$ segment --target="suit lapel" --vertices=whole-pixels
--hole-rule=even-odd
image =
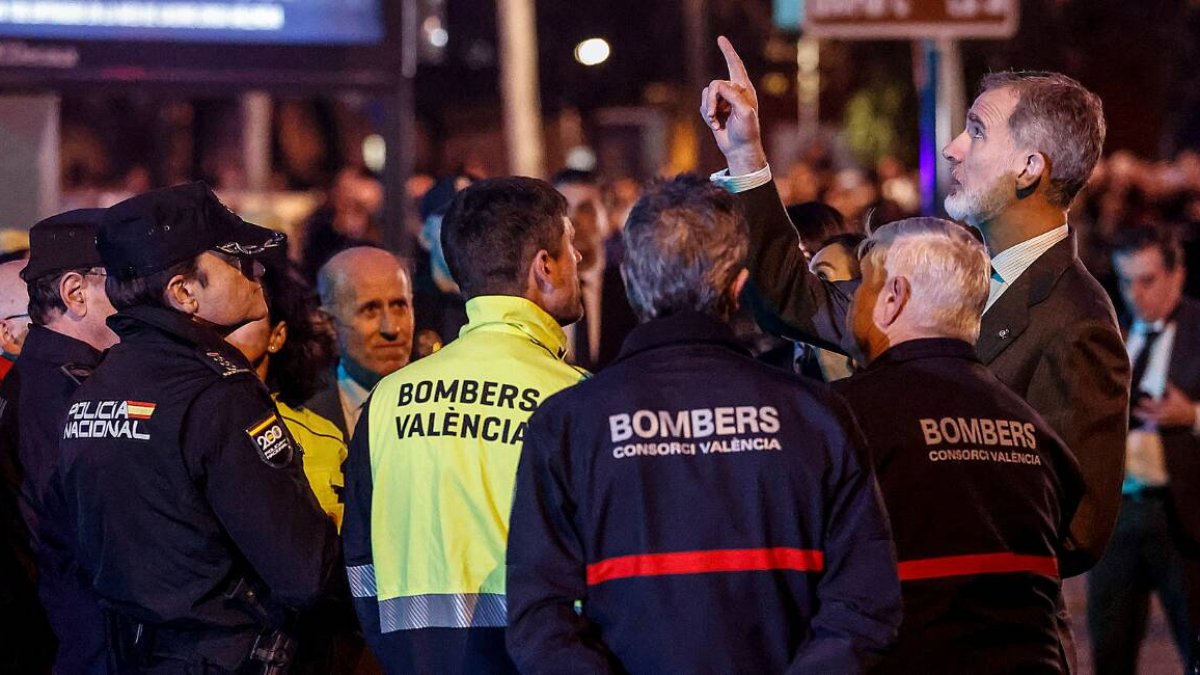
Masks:
[[[335,372],[330,379],[330,383],[316,394],[305,404],[309,409],[334,423],[343,433],[347,441],[349,440],[349,431],[341,403]]]
[[[1196,338],[1195,330],[1200,319],[1200,314],[1190,298],[1183,297],[1175,318],[1175,336],[1168,371],[1168,382],[1182,389],[1190,396],[1194,396],[1197,387],[1192,374],[1197,372],[1194,362],[1196,357],[1200,355],[1194,352],[1192,348],[1193,342]]]
[[[980,334],[977,344],[977,351],[982,362],[986,364],[991,362],[1019,336],[1028,327],[1029,321],[1030,294],[1028,272],[1021,275],[983,315]]]
[[[991,363],[1028,328],[1030,321],[1030,309],[1050,296],[1055,285],[1075,257],[1075,236],[1072,230],[1067,238],[1056,244],[1039,257],[1026,270],[983,315],[977,349],[980,358],[986,364]]]

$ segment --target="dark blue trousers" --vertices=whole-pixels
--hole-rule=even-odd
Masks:
[[[1131,675],[1135,673],[1140,644],[1144,635],[1151,593],[1156,594],[1161,602],[1183,663],[1190,663],[1194,634],[1193,621],[1189,614],[1189,578],[1195,581],[1197,562],[1186,559],[1180,552],[1178,534],[1171,526],[1169,498],[1165,490],[1159,490],[1142,497],[1124,499],[1113,537],[1104,555],[1088,575],[1088,626],[1091,638],[1095,671],[1097,675]]]

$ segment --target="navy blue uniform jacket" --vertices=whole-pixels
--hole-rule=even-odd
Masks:
[[[904,601],[904,618],[898,641],[879,672],[972,675],[1061,672],[1055,617],[1060,585],[1059,565],[1071,517],[1083,493],[1079,465],[1042,418],[980,363],[969,343],[951,339],[920,339],[897,344],[876,358],[865,371],[833,386],[846,397],[864,432],[893,528]]]
[[[1087,489],[1073,518],[1070,537],[1061,562],[1064,576],[1080,575],[1097,562],[1111,536],[1120,505],[1128,419],[1130,366],[1110,299],[1078,258],[1073,232],[1034,261],[984,314],[976,347],[981,361],[999,380],[1023,398],[1054,429],[1078,459]],[[748,256],[750,303],[762,328],[779,335],[850,353],[854,337],[845,329],[849,302],[860,281],[825,282],[810,271],[773,183],[736,195],[751,226]]]
[[[0,391],[0,397],[7,402],[1,414],[12,416],[12,437],[3,442],[15,442],[21,473],[19,504],[30,535],[38,569],[38,592],[51,625],[60,642],[54,669],[66,673],[103,673],[107,671],[103,618],[98,601],[73,554],[74,523],[69,519],[57,480],[58,443],[72,394],[101,359],[101,353],[85,343],[36,324],[30,328],[22,353]]]
[[[508,549],[508,644],[511,655],[524,673],[861,673],[891,643],[900,619],[899,589],[889,529],[871,469],[861,456],[862,439],[844,402],[825,387],[757,363],[739,348],[727,326],[700,314],[686,313],[640,325],[631,333],[617,361],[593,379],[551,397],[532,417],[519,467]]]
[[[172,310],[135,306],[110,317],[109,324],[122,338],[73,396],[60,439],[62,486],[76,523],[76,551],[103,603],[134,622],[196,635],[216,630],[251,640],[267,624],[242,602],[224,597],[234,583],[243,578],[258,590],[268,610],[278,619],[286,608],[300,608],[319,598],[338,558],[334,526],[319,506],[302,471],[301,452],[282,423],[268,392],[241,355],[215,332]],[[200,654],[231,671],[237,664],[247,653]]]

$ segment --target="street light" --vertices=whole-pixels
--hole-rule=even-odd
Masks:
[[[596,66],[606,61],[609,57],[611,53],[610,45],[603,38],[590,38],[581,42],[575,47],[574,54],[576,60],[581,64],[587,66]]]

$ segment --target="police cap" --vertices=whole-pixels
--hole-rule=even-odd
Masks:
[[[62,213],[40,221],[30,229],[30,251],[27,265],[20,273],[22,280],[31,281],[50,274],[75,269],[81,269],[105,266],[96,247],[96,237],[104,209],[79,209]]]
[[[203,182],[154,190],[128,199],[109,208],[103,217],[97,239],[98,248],[108,273],[122,279],[143,277],[159,272],[209,250],[214,250],[237,256],[257,256],[286,242],[284,234],[246,222],[228,209]]]

